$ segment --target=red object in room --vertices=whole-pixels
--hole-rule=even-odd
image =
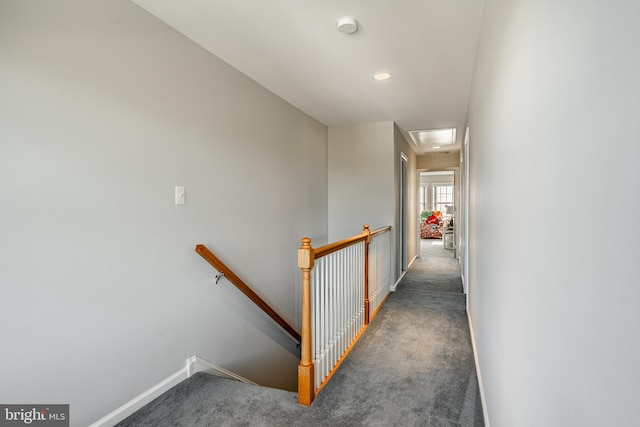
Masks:
[[[426,221],[428,225],[429,224],[438,224],[439,222],[438,218],[437,217],[432,215],[433,216],[428,217]]]

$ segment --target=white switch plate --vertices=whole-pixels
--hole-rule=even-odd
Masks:
[[[183,186],[175,186],[175,204],[178,205],[184,205],[185,203],[185,187]]]

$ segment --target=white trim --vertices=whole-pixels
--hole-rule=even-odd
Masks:
[[[400,271],[404,271],[408,269],[409,245],[408,237],[409,229],[407,208],[409,204],[408,183],[408,156],[402,151],[400,151],[400,175],[399,179],[400,183],[399,194],[399,231],[400,255],[399,257]],[[405,260],[407,260],[407,264],[405,267]]]
[[[156,398],[181,382],[188,378],[186,367],[177,372],[126,403],[101,419],[90,425],[92,427],[112,426],[120,422],[137,411]]]
[[[140,409],[162,394],[174,387],[194,374],[204,370],[214,370],[223,374],[227,377],[251,384],[255,383],[203,359],[194,355],[186,360],[186,366],[182,369],[145,391],[102,418],[90,425],[90,427],[110,427],[120,422]]]
[[[396,289],[398,285],[403,278],[406,274],[408,270],[404,271],[402,271],[402,273],[398,280],[395,283],[395,284],[390,287],[390,292],[395,292]],[[418,255],[415,255],[408,264],[408,269],[418,257]]]
[[[408,264],[408,269],[418,257],[417,253],[415,256],[414,254],[414,256]]]
[[[225,369],[214,364],[206,360],[194,355],[191,358],[187,359],[187,368],[189,372],[189,377],[198,372],[205,370],[214,370],[220,373],[229,378],[237,380],[248,384],[257,385],[256,383]],[[196,367],[194,372],[192,366]]]
[[[469,302],[468,285],[467,281],[465,277],[464,272],[463,265],[461,257],[459,257],[458,260],[461,271],[461,279],[463,287],[463,292],[465,296],[465,309],[468,315],[469,311]]]
[[[466,280],[463,284],[464,294],[469,295],[469,245],[470,239],[469,235],[470,221],[470,167],[469,126],[466,126],[464,136],[464,147],[461,151],[461,158],[463,162],[461,162],[462,169],[460,175],[460,187],[461,191],[460,198],[460,214],[457,223],[457,227],[463,226],[460,229],[461,243],[463,251],[459,254],[462,262],[461,267],[462,275]],[[469,309],[467,297],[467,311]]]
[[[395,283],[395,284],[390,287],[390,292],[395,292],[396,289],[398,285],[406,274],[407,273],[406,269],[405,271],[403,271],[398,279]],[[415,257],[414,258],[415,260]]]
[[[490,427],[488,413],[485,396],[483,383],[479,363],[477,351],[474,331],[471,318],[467,309],[467,316],[469,325],[472,347],[474,358],[479,390],[481,399],[483,413],[484,423],[485,427]]]

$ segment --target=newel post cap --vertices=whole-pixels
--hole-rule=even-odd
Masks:
[[[364,224],[363,228],[363,232],[362,233],[367,235],[367,243],[371,242],[370,241],[371,235],[370,227],[369,224]]]
[[[311,243],[311,239],[306,237],[301,239],[302,244],[298,251],[298,267],[302,269],[309,269],[313,268],[314,262],[314,250],[310,243]]]

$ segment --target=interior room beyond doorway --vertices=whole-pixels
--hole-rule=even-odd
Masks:
[[[450,257],[454,255],[454,225],[455,181],[455,172],[451,170],[443,171],[420,171],[419,203],[420,217],[420,256]]]

